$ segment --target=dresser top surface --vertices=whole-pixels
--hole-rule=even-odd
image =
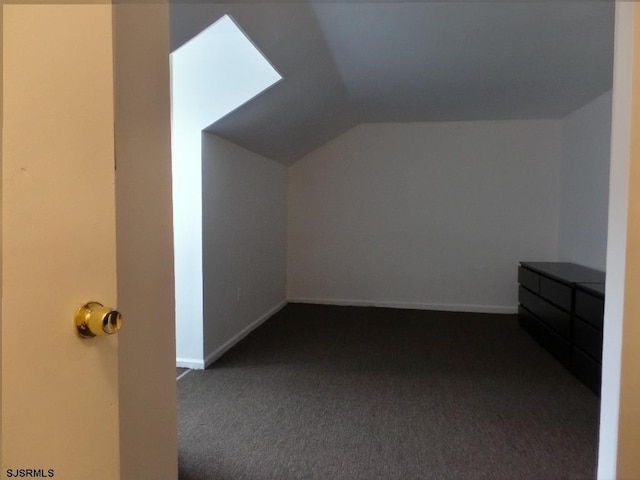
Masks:
[[[570,283],[604,284],[605,280],[605,273],[600,271],[576,264],[564,262],[521,262],[521,265],[529,269],[563,282]]]
[[[605,294],[605,283],[576,283],[576,287],[587,292],[595,295],[599,297],[604,298]]]

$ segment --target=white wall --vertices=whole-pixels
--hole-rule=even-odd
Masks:
[[[616,14],[612,111],[610,186],[607,255],[607,274],[603,339],[602,376],[598,463],[598,480],[640,478],[640,458],[637,453],[640,412],[637,407],[640,395],[632,390],[639,385],[637,374],[640,370],[640,336],[636,330],[639,307],[637,303],[638,279],[636,253],[639,247],[637,234],[640,223],[636,207],[638,198],[632,193],[640,182],[637,176],[632,174],[631,166],[636,163],[640,149],[636,149],[632,158],[632,144],[639,145],[637,124],[640,120],[637,107],[640,59],[636,46],[640,44],[640,10],[635,3],[619,2],[616,6]]]
[[[611,91],[609,91],[574,112],[563,119],[563,148],[561,178],[561,195],[558,251],[560,260],[578,263],[605,271],[606,257],[610,152],[611,124]]]
[[[389,124],[365,124],[354,128],[292,165],[289,172],[288,247],[288,293],[289,300],[487,311],[512,311],[517,303],[516,267],[519,260],[556,260],[560,190],[561,120]]]
[[[286,167],[263,157],[243,149],[210,133],[203,133],[203,276],[204,280],[204,340],[205,364],[209,364],[252,329],[284,305],[286,298]]]
[[[173,197],[176,333],[176,345],[177,365],[185,367],[204,368],[203,312],[202,193],[202,152],[201,131],[211,124],[278,81],[281,77],[228,16],[224,16],[171,54],[172,146],[172,189]]]

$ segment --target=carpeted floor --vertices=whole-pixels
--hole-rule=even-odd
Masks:
[[[518,327],[516,316],[306,305],[289,305],[240,343],[206,371],[193,371],[179,380],[179,468],[181,480],[263,480],[490,479],[582,479],[595,478],[599,400]]]

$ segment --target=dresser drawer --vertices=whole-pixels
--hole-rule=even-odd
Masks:
[[[568,368],[571,364],[571,345],[559,335],[550,329],[530,312],[523,307],[519,307],[519,321],[522,328],[528,332],[537,342],[554,356],[559,361]]]
[[[575,308],[575,312],[579,317],[601,330],[603,328],[604,306],[604,299],[593,295],[587,292],[580,290],[576,290]]]
[[[572,298],[573,290],[571,286],[559,282],[547,277],[542,276],[540,279],[540,296],[568,312],[572,311]]]
[[[540,275],[537,273],[521,266],[518,269],[518,282],[522,285],[535,293],[539,293],[540,283]]]
[[[520,285],[519,290],[519,301],[522,306],[532,313],[549,327],[567,340],[571,337],[571,317],[569,313],[563,311],[524,288]]]
[[[573,346],[571,357],[571,369],[575,376],[588,386],[594,392],[599,395],[601,386],[601,365],[596,362],[578,348]]]
[[[541,262],[521,261],[518,265],[519,299],[519,323],[540,345],[551,353],[580,380],[596,393],[600,392],[601,375],[604,305],[606,273],[569,262]]]
[[[572,338],[575,345],[588,354],[595,360],[601,364],[602,352],[602,344],[603,340],[602,331],[585,322],[576,316],[573,320],[573,333]]]

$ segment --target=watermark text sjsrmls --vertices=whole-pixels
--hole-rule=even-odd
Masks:
[[[38,469],[28,468],[19,468],[13,469],[11,468],[6,470],[6,478],[51,478],[55,477],[55,470],[50,468],[48,469],[36,468]]]

